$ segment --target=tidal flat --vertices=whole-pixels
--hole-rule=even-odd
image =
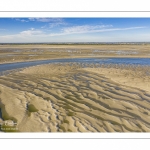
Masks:
[[[123,57],[146,58],[150,58],[150,53],[149,48],[150,50],[150,44],[126,44],[114,45],[116,44],[104,45],[85,45],[77,45],[73,44],[69,45],[49,45],[45,44],[41,45],[35,44],[37,45],[31,44],[33,45],[27,44],[20,44],[22,45],[14,44],[12,45],[6,44],[2,45],[0,45],[0,64],[4,63],[21,62],[39,60],[57,59],[60,58],[84,58],[99,57],[103,58],[108,57]]]
[[[150,132],[150,65],[116,64],[102,64],[79,62],[54,62],[56,63],[38,65],[24,68],[7,73],[0,76],[0,123],[6,122],[10,124],[1,125],[1,132]],[[70,46],[62,45],[45,46],[41,45],[24,45],[16,46],[4,45],[0,47],[0,60],[1,64],[26,61],[65,58],[75,58],[82,57],[87,58],[92,57],[96,58],[100,57],[117,58],[125,57],[126,58],[150,58],[149,51],[150,45],[68,45]]]

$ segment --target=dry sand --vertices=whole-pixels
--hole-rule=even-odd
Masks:
[[[20,132],[150,132],[150,77],[150,67],[109,65],[100,66],[92,64],[88,65],[85,69],[83,63],[66,63],[64,64],[55,64],[41,65],[24,69],[4,76],[0,76],[0,103],[3,119],[16,122],[19,133]]]

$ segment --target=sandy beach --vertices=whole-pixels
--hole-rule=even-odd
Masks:
[[[0,104],[3,120],[12,122],[17,124],[11,127],[16,128],[15,132],[150,132],[150,75],[149,77],[150,67],[146,66],[120,65],[101,65],[89,64],[88,66],[84,67],[83,63],[56,63],[54,64],[49,64],[30,67],[21,70],[15,71],[9,74],[0,77]],[[4,131],[7,126],[3,126],[2,131]]]

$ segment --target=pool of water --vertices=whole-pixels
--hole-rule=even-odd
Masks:
[[[41,60],[37,61],[23,62],[14,63],[4,64],[0,64],[0,72],[16,69],[18,69],[26,67],[34,66],[43,64],[56,63],[62,63],[71,62],[86,63],[90,63],[107,64],[122,64],[139,65],[143,65],[150,66],[150,58],[104,58],[106,59],[102,58],[73,58],[71,59],[63,59],[47,60]]]
[[[0,110],[0,120],[2,120],[2,116],[1,107]]]

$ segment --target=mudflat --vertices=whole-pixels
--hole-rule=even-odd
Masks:
[[[89,64],[85,66],[83,63],[55,63],[53,64],[48,64],[35,66],[12,72],[6,75],[0,76],[0,101],[1,115],[0,122],[12,122],[16,125],[13,126],[15,132],[150,132],[150,126],[150,66],[145,66],[108,64],[104,65],[96,64]],[[120,50],[120,47],[115,45],[109,46],[111,45],[102,45],[98,46],[88,46],[86,52],[88,52],[97,48],[102,51],[101,47],[107,51],[104,56],[110,56],[114,57],[116,54],[119,58],[123,56],[132,57],[132,54],[128,54],[124,53],[119,56],[115,53]],[[141,53],[140,57],[146,57],[146,52],[148,54],[149,45],[121,45],[122,52],[131,52],[135,48],[139,53],[133,53],[135,58]],[[1,132],[11,132],[10,127],[2,125]],[[113,49],[114,53],[106,55],[106,53]],[[83,57],[79,54],[76,54],[72,57]],[[84,52],[84,57],[88,57],[88,53]],[[45,59],[45,57],[39,56],[39,59]],[[65,57],[69,57],[69,51]],[[17,61],[21,61],[24,59],[16,59]],[[98,57],[102,56],[99,51]],[[3,45],[3,48],[10,48]],[[78,49],[78,45],[73,47]],[[62,57],[58,53],[57,57]],[[84,51],[80,50],[82,55]],[[45,51],[49,51],[47,47]]]
[[[39,44],[33,45],[26,44],[24,45],[0,45],[0,63],[22,62],[27,61],[39,60],[43,60],[61,58],[70,58],[99,57],[123,57],[150,58],[150,53],[149,48],[150,50],[150,44],[128,45],[79,45],[47,45],[45,44],[41,45],[37,45]]]

